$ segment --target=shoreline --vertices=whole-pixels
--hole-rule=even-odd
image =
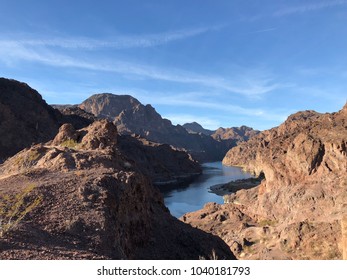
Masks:
[[[209,192],[218,195],[218,196],[222,196],[234,193],[242,189],[249,189],[258,186],[264,178],[262,177],[252,177],[250,178],[244,179],[240,179],[224,184],[220,184],[214,185],[209,188]]]

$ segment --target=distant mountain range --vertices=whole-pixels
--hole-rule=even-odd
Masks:
[[[221,142],[229,148],[229,149],[235,146],[241,142],[248,141],[252,137],[260,133],[261,132],[250,127],[244,126],[239,127],[223,128],[221,127],[216,130],[210,130],[203,128],[200,124],[196,122],[187,123],[182,126],[190,133],[193,134],[202,134],[210,136],[217,141]]]
[[[196,123],[183,125],[174,125],[168,120],[161,117],[151,105],[143,105],[138,100],[131,96],[127,95],[117,95],[105,93],[106,94],[97,94],[92,96],[77,106],[99,118],[106,118],[112,121],[116,124],[119,133],[124,134],[136,134],[151,141],[170,144],[176,148],[185,150],[193,156],[197,160],[201,162],[212,161],[218,161],[222,159],[230,147],[235,146],[237,142],[248,139],[249,135],[259,133],[248,127],[247,131],[240,133],[243,129],[225,129],[225,131],[236,131],[233,133],[225,134],[221,134],[220,130],[213,132],[205,129]]]

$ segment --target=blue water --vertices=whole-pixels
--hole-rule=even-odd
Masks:
[[[181,217],[183,214],[201,209],[206,203],[211,202],[223,203],[223,197],[209,192],[209,188],[214,185],[227,183],[234,180],[249,178],[251,175],[242,171],[242,169],[237,167],[231,167],[223,166],[221,162],[214,162],[210,163],[206,163],[202,165],[203,169],[203,174],[198,177],[194,182],[184,187],[184,186],[174,190],[167,191],[163,191],[165,205],[168,207],[172,215],[176,217]]]

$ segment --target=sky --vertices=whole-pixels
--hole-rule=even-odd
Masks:
[[[291,114],[301,110],[315,110],[322,113],[339,111],[347,101],[347,0],[264,0],[260,1],[250,0],[112,0],[58,0],[0,0],[0,76],[25,82],[38,91],[49,104],[79,104],[94,93],[130,94],[144,104],[150,104],[164,117],[177,124],[196,121],[208,129],[246,125],[260,130],[269,129],[280,124]]]

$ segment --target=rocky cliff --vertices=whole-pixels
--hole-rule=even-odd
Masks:
[[[188,214],[183,218],[191,224],[219,235],[223,238],[240,258],[251,258],[270,259],[274,258],[295,259],[342,259],[343,245],[341,227],[342,221],[347,211],[347,103],[344,108],[336,113],[328,114],[322,114],[312,111],[306,111],[293,114],[281,126],[263,132],[229,151],[222,162],[227,165],[237,165],[256,174],[264,174],[265,178],[260,185],[254,188],[241,190],[224,197],[226,205],[218,206],[209,206],[200,212]]]
[[[137,134],[146,139],[155,142],[168,144],[180,149],[185,150],[189,153],[196,159],[200,161],[214,161],[221,160],[224,156],[228,149],[223,143],[215,140],[209,136],[200,134],[191,134],[183,127],[179,125],[175,126],[168,120],[161,117],[151,105],[143,105],[136,99],[128,95],[96,94],[84,101],[79,107],[84,110],[93,114],[98,117],[105,118],[112,121],[116,124],[118,129],[121,134]]]
[[[152,187],[150,181],[132,161],[123,154],[115,125],[103,119],[77,131],[69,124],[63,125],[54,139],[44,144],[35,145],[20,152],[0,166],[0,212],[1,218],[0,259],[190,259],[209,258],[214,250],[219,258],[234,258],[228,247],[218,238],[182,223],[170,215],[158,191]]]

